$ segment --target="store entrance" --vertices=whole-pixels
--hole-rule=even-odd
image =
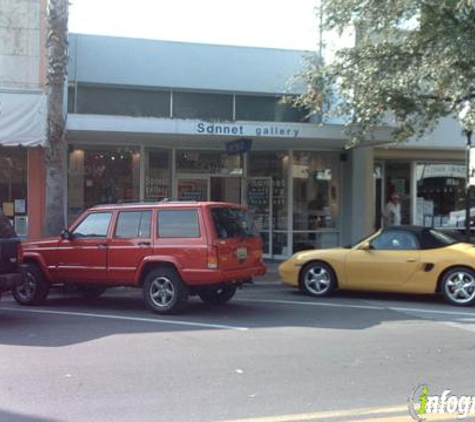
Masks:
[[[227,202],[241,204],[241,177],[237,177],[233,176],[229,177],[213,176],[206,176],[192,177],[183,176],[178,177],[177,186],[177,194],[178,198],[182,199],[208,201]]]
[[[210,201],[225,202],[241,204],[241,177],[210,177]]]

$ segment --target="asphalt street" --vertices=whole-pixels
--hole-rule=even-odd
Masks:
[[[274,282],[264,282],[242,289],[230,303],[219,307],[206,305],[193,297],[185,313],[178,316],[161,316],[150,313],[145,307],[139,290],[113,289],[97,300],[86,300],[70,293],[54,292],[44,306],[31,308],[18,306],[8,295],[0,302],[0,422],[133,421],[155,422],[232,421],[270,422],[323,420],[336,421],[411,421],[406,404],[412,389],[424,382],[434,394],[450,389],[453,394],[475,395],[473,359],[475,355],[475,308],[454,308],[436,297],[414,297],[357,293],[341,293],[332,298],[317,300]]]

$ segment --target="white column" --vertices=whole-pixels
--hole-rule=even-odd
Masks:
[[[139,201],[144,201],[145,199],[145,179],[147,175],[146,174],[146,162],[145,149],[144,145],[140,145],[139,172]]]
[[[350,211],[347,215],[351,236],[351,242],[356,241],[371,233],[374,229],[375,210],[374,187],[374,151],[372,147],[356,147],[351,152],[351,179],[350,183],[351,189],[351,194]]]

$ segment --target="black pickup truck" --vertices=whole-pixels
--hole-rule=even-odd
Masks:
[[[4,216],[0,209],[0,298],[2,293],[3,292],[8,291],[23,281],[23,274],[21,266],[21,241],[16,234],[7,217]]]

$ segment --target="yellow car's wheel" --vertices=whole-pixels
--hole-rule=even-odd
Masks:
[[[460,306],[468,306],[475,303],[475,271],[465,267],[456,267],[451,269],[443,275],[441,282],[442,292],[445,298],[449,303]]]
[[[303,267],[300,277],[300,285],[305,292],[313,296],[320,297],[329,296],[333,294],[337,286],[337,281],[336,276],[332,268],[328,264],[321,262],[312,262]]]

